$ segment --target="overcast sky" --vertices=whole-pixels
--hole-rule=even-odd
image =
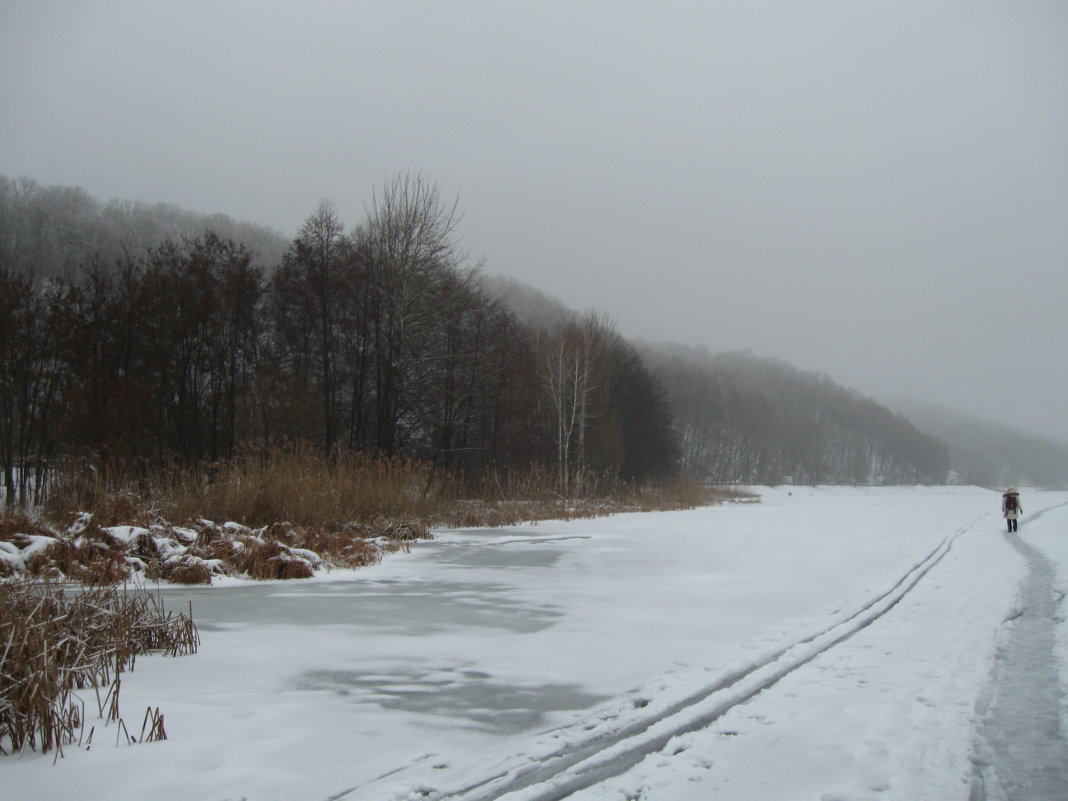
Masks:
[[[1068,10],[1064,0],[985,2],[882,0],[708,0],[704,2],[297,2],[201,0],[119,2],[0,0],[0,173],[50,184],[79,185],[98,197],[159,201],[270,225],[290,236],[323,197],[332,199],[348,226],[359,222],[374,187],[398,171],[419,171],[463,209],[463,246],[492,273],[515,277],[579,309],[603,309],[629,337],[707,345],[713,351],[745,348],[820,372],[878,398],[908,395],[973,411],[1008,424],[1068,440]]]

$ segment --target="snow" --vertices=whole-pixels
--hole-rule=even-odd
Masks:
[[[27,543],[21,550],[22,559],[25,559],[37,553],[43,552],[50,545],[57,541],[55,538],[43,535],[35,535],[29,534],[24,536]]]
[[[135,526],[117,526],[103,529],[108,534],[116,540],[127,545],[132,545],[142,538],[151,538],[151,532],[147,529]]]
[[[198,655],[142,658],[123,679],[121,702],[128,729],[138,729],[146,707],[161,708],[168,741],[116,747],[114,727],[97,730],[92,750],[69,748],[54,767],[51,755],[19,755],[0,759],[0,798],[195,801],[295,799],[350,801],[432,799],[715,801],[867,801],[999,801],[1006,757],[996,752],[996,698],[1019,671],[1003,658],[1023,616],[1021,587],[1034,589],[1034,559],[1003,530],[999,493],[973,488],[760,488],[761,503],[493,529],[443,532],[376,566],[287,582],[218,581],[214,587],[161,590],[168,608],[182,611],[190,601],[203,641]],[[1068,717],[1063,689],[1068,659],[1062,598],[1068,589],[1068,493],[1025,492],[1019,539],[1049,562],[1053,612],[1043,612],[1055,642],[1060,728],[1034,735],[1057,741]]]

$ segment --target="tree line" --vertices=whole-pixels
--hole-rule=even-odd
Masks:
[[[945,442],[949,450],[956,482],[1003,489],[1010,485],[1055,488],[1068,488],[1068,443],[1043,438],[964,412],[914,400],[898,400],[894,407],[906,415],[920,430]]]
[[[702,349],[679,346],[647,346],[642,353],[671,398],[682,469],[714,482],[772,484],[782,483],[945,484],[950,467],[950,453],[942,442],[917,430],[908,420],[859,393],[837,385],[825,375],[800,371],[780,361],[756,358],[746,353],[711,354]]]
[[[175,466],[195,467],[231,458],[243,448],[266,448],[296,441],[314,443],[327,459],[347,449],[423,460],[454,472],[474,487],[536,468],[552,475],[561,494],[591,493],[608,486],[656,481],[674,474],[678,464],[667,398],[636,351],[601,314],[573,315],[548,328],[521,321],[484,287],[481,271],[457,249],[458,212],[420,175],[396,175],[376,191],[363,220],[349,231],[326,201],[309,216],[275,264],[266,264],[245,244],[209,231],[196,236],[169,237],[137,254],[127,250],[116,260],[78,244],[65,244],[54,232],[71,229],[62,216],[42,223],[36,237],[26,219],[34,192],[4,193],[0,216],[0,465],[7,500],[36,501],[57,464],[156,472]]]
[[[58,465],[157,474],[175,466],[198,468],[232,458],[244,449],[310,442],[328,460],[347,450],[413,458],[451,471],[476,490],[537,470],[565,497],[661,480],[677,473],[717,483],[943,483],[950,465],[945,446],[868,398],[780,362],[677,346],[635,348],[603,314],[577,314],[538,291],[506,279],[489,278],[458,249],[458,210],[420,175],[397,175],[376,190],[361,221],[348,230],[329,202],[320,203],[289,242],[266,228],[183,212],[171,206],[96,202],[83,191],[0,178],[0,470],[7,500],[36,501]]]
[[[204,215],[188,211],[170,204],[115,199],[102,203],[80,187],[44,186],[29,178],[11,178],[0,174],[0,264],[11,270],[43,279],[77,276],[92,260],[111,264],[123,258],[141,258],[163,241],[199,236],[208,229],[224,239],[231,239],[250,247],[255,264],[269,268],[278,263],[289,242],[282,234],[267,227],[234,220],[223,214]]]

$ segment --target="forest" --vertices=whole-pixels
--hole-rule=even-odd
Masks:
[[[77,464],[79,469],[155,472],[229,460],[246,448],[267,448],[297,441],[313,444],[327,458],[346,450],[412,458],[456,473],[471,487],[537,468],[552,474],[562,495],[595,493],[625,483],[642,484],[674,475],[676,464],[667,400],[635,351],[603,316],[590,313],[543,330],[525,326],[482,288],[481,270],[456,249],[458,214],[422,176],[398,175],[377,190],[364,219],[348,231],[327,201],[312,212],[274,266],[266,267],[248,245],[210,231],[210,218],[199,235],[171,236],[110,261],[95,249],[114,240],[94,233],[94,222],[113,224],[112,206],[92,203],[84,194],[10,181],[0,184],[0,460],[7,499],[38,502],[58,464]],[[56,213],[58,193],[79,216],[75,219]]]
[[[672,400],[682,469],[717,482],[768,484],[945,484],[951,465],[949,450],[942,442],[917,431],[910,421],[857,392],[837,385],[826,375],[804,372],[778,360],[760,359],[746,353],[711,354],[704,349],[679,346],[645,346],[643,354]]]
[[[640,346],[626,340],[604,312],[576,313],[529,287],[486,277],[484,267],[459,250],[459,208],[421,175],[397,174],[376,188],[362,219],[349,229],[326,200],[311,212],[291,241],[261,226],[184,212],[172,206],[97,201],[82,190],[0,177],[0,463],[7,502],[39,503],[53,476],[71,470],[155,474],[176,468],[207,469],[248,452],[306,442],[328,461],[348,452],[407,458],[448,471],[474,492],[539,470],[561,497],[589,496],[684,476],[705,482],[942,483],[950,466],[946,447],[868,398],[783,364],[674,346]]]
[[[921,431],[946,443],[949,450],[955,482],[980,486],[1004,488],[1010,485],[1049,488],[1068,488],[1068,444],[1028,433],[1009,426],[960,411],[913,399],[897,399],[892,402],[894,408],[903,414]]]

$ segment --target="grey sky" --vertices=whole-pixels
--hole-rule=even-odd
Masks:
[[[1068,3],[839,0],[709,0],[705,2],[308,2],[0,0],[0,173],[83,187],[97,196],[160,201],[268,224],[290,235],[323,197],[332,199],[348,225],[358,222],[374,186],[396,171],[420,171],[464,209],[464,246],[492,272],[516,277],[576,307],[606,310],[626,335],[778,356],[879,397],[910,394],[1068,440]]]

